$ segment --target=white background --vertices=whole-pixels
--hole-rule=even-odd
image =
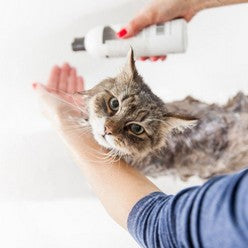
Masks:
[[[116,74],[125,60],[121,59],[107,60],[93,59],[84,53],[73,53],[70,49],[70,43],[74,37],[84,35],[90,28],[100,24],[119,23],[126,23],[146,1],[82,0],[21,0],[0,1],[0,6],[0,164],[0,247],[12,248],[29,247],[35,248],[39,247],[56,248],[71,247],[136,247],[134,241],[108,217],[101,205],[91,192],[82,175],[70,157],[69,153],[40,113],[30,84],[35,81],[45,82],[52,65],[67,61],[74,65],[84,77],[89,88],[105,77]],[[182,98],[189,94],[209,102],[224,102],[241,89],[248,94],[248,27],[248,4],[240,5],[208,10],[198,14],[190,23],[188,30],[189,46],[186,54],[169,56],[166,62],[137,62],[138,69],[152,89],[166,101]],[[183,186],[177,178],[161,178],[155,181],[167,192],[173,193]],[[198,180],[192,180],[187,184],[195,184]]]

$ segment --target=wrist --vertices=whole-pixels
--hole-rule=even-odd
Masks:
[[[75,120],[78,116],[67,114],[66,116],[62,112],[58,112],[57,118],[58,122],[56,126],[57,131],[66,144],[75,156],[75,157],[79,162],[80,166],[82,164],[84,165],[97,164],[98,160],[103,164],[104,158],[106,159],[104,155],[107,151],[98,145],[92,135],[90,131],[90,127],[83,127],[79,124],[77,125]],[[84,162],[87,161],[87,163]]]
[[[224,2],[217,0],[192,0],[196,2],[194,3],[198,12],[205,9],[214,7],[218,7],[224,5]]]

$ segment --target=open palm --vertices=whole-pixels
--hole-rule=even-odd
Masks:
[[[33,83],[33,88],[39,95],[42,102],[43,107],[43,111],[49,119],[54,119],[59,114],[70,113],[70,115],[77,115],[80,113],[81,107],[83,108],[82,97],[80,101],[76,94],[84,91],[84,81],[82,77],[77,75],[76,69],[72,67],[67,63],[62,66],[63,67],[55,66],[51,70],[49,78],[46,84]]]

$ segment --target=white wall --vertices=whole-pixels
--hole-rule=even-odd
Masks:
[[[64,146],[45,120],[40,114],[31,86],[34,79],[44,83],[53,64],[62,64],[65,60],[76,66],[87,82],[87,87],[91,87],[104,77],[114,75],[123,63],[123,59],[104,60],[94,59],[83,53],[73,53],[70,48],[70,43],[74,37],[83,35],[89,29],[97,24],[127,22],[145,1],[83,0],[57,1],[41,0],[12,0],[6,1],[0,0],[0,87],[0,202],[35,200],[37,202],[64,199],[68,200],[77,197],[91,198],[91,194],[79,171],[73,162]],[[169,56],[167,61],[154,63],[148,62],[137,62],[138,69],[152,89],[165,100],[172,100],[184,97],[189,94],[207,101],[223,102],[240,90],[248,92],[248,31],[247,27],[248,19],[248,4],[234,6],[204,11],[196,16],[189,25],[189,46],[186,54]],[[181,184],[171,178],[169,183],[165,183],[165,179],[160,179],[158,183],[171,192],[175,192]]]

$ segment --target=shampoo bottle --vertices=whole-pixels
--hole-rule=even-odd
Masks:
[[[98,26],[91,30],[83,38],[75,38],[72,44],[73,51],[86,51],[94,57],[103,57],[107,58],[114,57],[125,57],[131,45],[134,50],[136,57],[165,55],[173,53],[182,53],[186,51],[187,45],[187,22],[183,19],[178,19],[172,21],[150,26],[144,29],[135,36],[127,39],[121,39],[117,37],[116,33],[121,29],[122,25]]]

